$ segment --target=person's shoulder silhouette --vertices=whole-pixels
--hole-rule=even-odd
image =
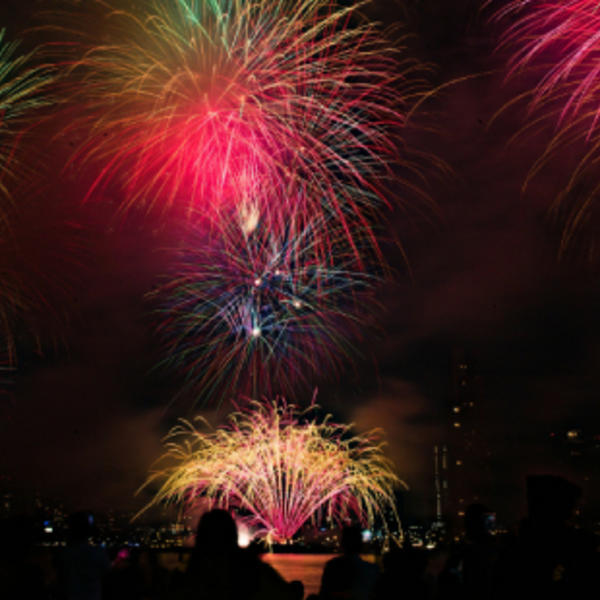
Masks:
[[[378,570],[377,566],[364,560],[360,556],[362,545],[362,536],[360,526],[348,526],[343,529],[341,543],[342,555],[329,560],[325,565],[322,577],[319,598],[326,600],[340,599],[357,600],[368,600],[374,596],[378,577]]]
[[[59,558],[59,572],[60,586],[65,597],[69,600],[100,600],[102,596],[103,579],[110,567],[110,561],[104,548],[90,544],[89,539],[93,531],[93,516],[86,512],[76,512],[69,519],[69,540]]]
[[[44,582],[44,576],[40,565],[35,562],[32,552],[35,535],[35,530],[32,520],[26,517],[14,517],[0,521],[0,596],[8,598],[44,598],[46,594]]]
[[[550,475],[532,475],[527,478],[527,497],[528,513],[526,518],[522,521],[518,537],[508,549],[500,563],[497,576],[498,598],[517,591],[524,597],[543,597],[549,599],[587,597],[587,591],[594,582],[598,566],[597,537],[573,526],[571,522],[581,495],[581,488],[561,477]]]
[[[190,558],[183,593],[177,597],[192,598],[199,600],[236,600],[240,599],[263,600],[286,600],[295,598],[295,587],[287,583],[275,569],[265,563],[253,552],[239,547],[237,540],[237,525],[227,510],[215,509],[204,514],[199,521],[195,545]]]

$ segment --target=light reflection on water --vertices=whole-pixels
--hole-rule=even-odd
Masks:
[[[268,553],[262,555],[262,559],[276,568],[286,581],[301,580],[305,587],[305,598],[312,594],[317,594],[319,590],[323,569],[326,562],[338,554],[278,554]],[[376,555],[368,554],[362,554],[361,559],[371,562],[377,563]]]
[[[263,554],[262,559],[277,569],[286,581],[292,581],[298,578],[304,585],[304,596],[306,597],[312,594],[318,594],[321,583],[321,576],[326,562],[338,554]],[[375,562],[375,557],[371,555],[363,555],[362,558],[371,562]]]
[[[327,560],[331,559],[335,555],[331,554],[275,554],[269,553],[262,555],[262,559],[276,568],[287,581],[298,580],[302,581],[305,587],[305,596],[318,593],[324,565]]]
[[[262,560],[271,565],[288,581],[299,580],[303,582],[305,589],[305,597],[318,593],[322,574],[325,563],[336,555],[332,554],[282,554],[266,553],[261,555]],[[161,554],[159,561],[161,565],[171,571],[176,569],[184,571],[187,565],[188,553],[178,553],[174,552]],[[376,558],[372,555],[362,555],[362,558],[374,563]]]

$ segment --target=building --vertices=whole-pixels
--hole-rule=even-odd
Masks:
[[[492,500],[493,484],[490,465],[491,454],[485,439],[485,409],[483,387],[483,378],[477,374],[472,362],[463,349],[455,348],[452,353],[450,365],[449,389],[446,402],[446,433],[444,443],[438,447],[438,458],[433,458],[438,464],[434,468],[440,473],[436,478],[436,520],[440,515],[453,533],[460,533],[466,507],[473,503],[479,502],[487,504]]]

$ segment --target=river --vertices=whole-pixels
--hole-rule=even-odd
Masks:
[[[276,568],[287,581],[298,580],[302,581],[305,587],[305,597],[318,593],[323,569],[325,562],[334,556],[330,554],[277,554],[269,553],[262,556],[263,560]]]

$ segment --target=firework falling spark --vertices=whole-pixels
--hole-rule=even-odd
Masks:
[[[597,0],[557,0],[541,2],[537,0],[513,0],[496,13],[496,18],[501,19],[514,14],[516,20],[504,34],[502,44],[515,48],[511,60],[512,72],[535,66],[540,67],[540,73],[532,98],[532,108],[546,104],[550,100],[559,107],[556,113],[559,125],[582,119],[588,124],[588,136],[593,134],[600,116],[600,97],[598,92],[600,85],[600,5]]]
[[[247,223],[235,221],[227,226],[221,226],[214,237],[207,236],[203,228],[197,228],[183,246],[173,267],[174,276],[152,296],[159,302],[159,332],[165,341],[166,363],[184,373],[187,386],[202,397],[222,399],[243,393],[250,395],[291,392],[298,384],[312,385],[312,377],[320,374],[333,375],[353,354],[352,343],[370,321],[369,314],[375,306],[373,288],[378,279],[375,274],[365,274],[357,268],[352,250],[344,242],[343,232],[316,220],[309,226],[300,226],[290,217],[285,234],[274,234],[260,224],[248,232]],[[322,235],[327,235],[328,255],[322,255]]]
[[[65,308],[71,304],[81,276],[85,271],[89,253],[85,242],[90,232],[73,221],[69,206],[57,208],[55,204],[49,207],[47,195],[22,185],[19,190],[22,201],[6,211],[7,220],[0,222],[0,371],[4,365],[14,369],[18,361],[18,350],[15,338],[41,353],[43,348],[60,346],[64,341],[64,335],[68,328],[69,318]]]
[[[14,330],[19,314],[27,310],[30,306],[26,285],[21,274],[15,266],[15,258],[16,246],[15,241],[10,233],[6,224],[0,221],[0,369],[12,367],[15,361],[15,353]]]
[[[79,125],[91,135],[78,155],[100,161],[103,167],[91,191],[118,176],[125,181],[127,204],[185,205],[201,213],[216,213],[236,207],[243,212],[250,199],[261,198],[266,201],[254,209],[274,228],[284,225],[289,212],[338,218],[351,238],[354,224],[369,225],[385,201],[384,183],[399,155],[396,134],[401,134],[409,110],[423,89],[422,68],[413,60],[400,61],[398,51],[388,48],[376,26],[360,20],[357,10],[363,3],[344,8],[331,0],[171,0],[159,2],[143,0],[127,10],[111,10],[111,3],[94,3],[106,7],[103,44],[91,48],[72,66],[77,107],[83,107]],[[406,159],[405,166],[417,167]]]
[[[1,236],[6,233],[6,228],[0,227],[0,372],[12,369],[16,362],[15,330],[24,317],[32,308],[34,304],[30,288],[20,272],[15,267],[14,260],[16,247],[14,241],[10,235]]]
[[[563,237],[563,249],[569,245],[574,234],[590,216],[600,189],[596,183],[597,177],[591,172],[594,181],[589,192],[582,195],[577,188],[588,176],[598,160],[600,145],[600,3],[596,0],[512,0],[495,13],[498,20],[511,18],[512,22],[503,35],[501,46],[512,48],[513,53],[510,62],[510,75],[525,71],[534,82],[532,89],[519,97],[516,101],[526,99],[529,103],[529,121],[519,134],[529,134],[545,128],[548,122],[555,123],[555,132],[544,152],[532,167],[526,184],[560,153],[570,152],[581,157],[556,203],[557,211],[567,200],[574,205],[568,216]]]
[[[18,141],[23,135],[31,123],[30,118],[39,109],[52,101],[47,94],[49,84],[54,80],[54,76],[47,65],[34,65],[35,53],[17,54],[18,42],[6,42],[4,29],[0,29],[0,220],[6,221],[5,205],[11,198],[11,180],[14,180],[21,165],[15,160],[15,151]]]
[[[341,524],[354,517],[370,527],[378,517],[385,523],[384,513],[394,515],[399,530],[399,524],[395,509],[394,490],[402,484],[382,450],[381,432],[373,431],[363,435],[353,435],[351,426],[332,423],[328,417],[321,421],[309,413],[316,411],[314,405],[307,411],[300,412],[297,407],[284,401],[254,402],[245,410],[231,414],[226,425],[207,433],[184,421],[173,429],[168,437],[167,452],[163,458],[170,465],[151,474],[146,486],[160,481],[160,488],[149,506],[167,502],[179,504],[182,510],[195,511],[201,505],[233,510],[261,537],[270,542],[290,541],[304,524],[324,522]]]

